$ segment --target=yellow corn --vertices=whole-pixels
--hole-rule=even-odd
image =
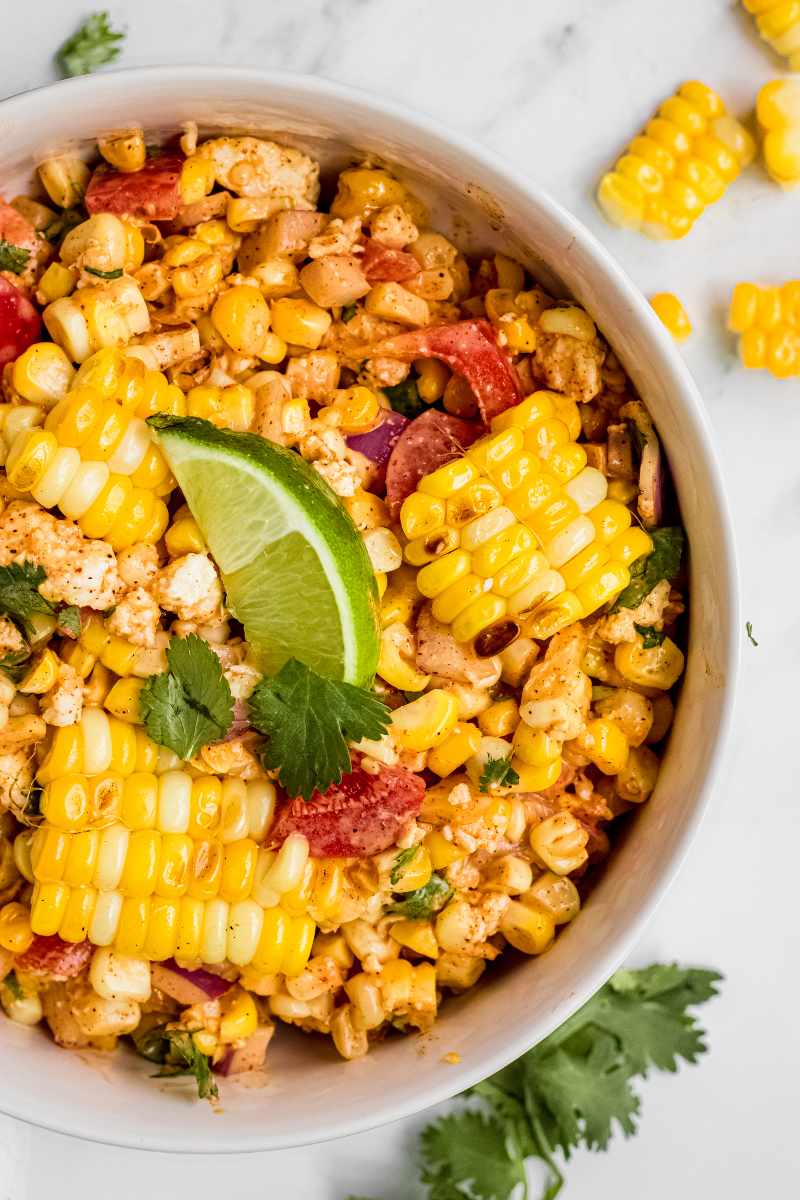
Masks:
[[[211,315],[215,327],[228,345],[237,353],[250,356],[258,356],[264,344],[270,325],[270,309],[258,288],[246,285],[237,285],[226,290],[215,302]]]
[[[211,159],[194,155],[189,157],[184,161],[181,173],[180,184],[181,197],[184,204],[189,205],[202,199],[211,192],[216,180],[216,174],[215,165]]]
[[[394,710],[392,714],[391,733],[396,743],[405,749],[419,752],[431,749],[444,741],[456,726],[458,715],[457,701],[452,694],[441,689],[433,689],[417,699]]]
[[[336,392],[331,408],[336,415],[339,428],[346,434],[353,434],[370,430],[376,424],[380,410],[377,396],[373,390],[363,386],[354,386]]]
[[[722,99],[712,89],[696,80],[684,84],[660,106],[658,113],[633,140],[610,172],[603,176],[597,192],[598,205],[611,223],[637,230],[656,239],[672,239],[684,237],[705,208],[722,197],[728,186],[754,157],[755,149],[753,139],[744,127],[727,113]]]
[[[430,880],[433,868],[429,851],[425,845],[416,845],[413,855],[401,864],[393,866],[391,873],[391,887],[394,892],[405,893],[414,891],[426,885]]]
[[[98,140],[98,149],[102,157],[116,170],[127,173],[139,170],[144,164],[146,160],[146,148],[143,133],[141,129],[131,131],[103,139]]]
[[[40,179],[52,202],[61,208],[71,208],[81,203],[90,178],[90,169],[84,161],[76,157],[66,155],[49,159],[39,165],[38,172]]]
[[[72,295],[55,300],[46,307],[43,314],[44,323],[53,340],[63,348],[72,361],[82,363],[100,348],[125,345],[135,336],[150,330],[150,317],[147,305],[135,280],[127,275],[118,279],[83,288]]]
[[[439,949],[435,933],[431,921],[415,920],[403,920],[395,923],[390,927],[389,933],[393,940],[418,954],[434,959],[438,957]]]
[[[66,395],[75,374],[75,369],[61,348],[53,343],[41,342],[28,347],[14,362],[12,370],[12,383],[15,391],[27,401],[50,408]]]
[[[408,627],[403,622],[394,622],[383,629],[381,633],[379,659],[377,673],[387,683],[401,691],[420,691],[425,688],[430,679],[428,675],[419,672],[414,664],[415,647],[413,638]]]
[[[800,0],[743,0],[744,8],[755,16],[759,33],[776,53],[785,57],[789,70],[800,71]]]
[[[613,776],[623,769],[627,761],[629,752],[629,743],[619,725],[610,720],[599,718],[588,723],[577,739],[578,746],[602,773]]]
[[[251,429],[255,413],[255,398],[252,390],[241,384],[235,384],[224,388],[209,385],[192,387],[186,397],[188,415],[205,418],[218,426],[242,432]],[[254,289],[244,288],[248,292]]]
[[[680,300],[672,293],[665,292],[653,295],[650,299],[650,304],[664,325],[676,341],[684,341],[689,337],[692,331],[692,326],[689,318]]]
[[[59,667],[58,659],[52,650],[46,649],[38,655],[17,687],[22,694],[43,694],[50,690],[56,683]]]
[[[543,639],[594,611],[617,596],[628,583],[630,510],[618,502],[606,499],[607,481],[601,472],[586,465],[586,451],[571,439],[572,415],[561,409],[569,424],[558,415],[560,397],[538,391],[492,421],[492,433],[478,442],[465,455],[421,479],[418,489],[404,501],[399,519],[409,541],[404,554],[410,563],[420,566],[416,582],[421,593],[433,600],[433,616],[450,627],[457,641],[469,641],[484,629],[507,616],[524,621],[530,637]]]
[[[258,1014],[254,999],[250,993],[240,988],[235,988],[221,999],[221,1017],[219,1035],[219,1041],[223,1044],[229,1044],[248,1037],[255,1032],[258,1022]]]
[[[430,751],[427,762],[427,767],[442,778],[448,776],[461,767],[477,752],[481,739],[480,730],[474,725],[468,722],[457,722],[448,736],[440,744]]]
[[[614,665],[623,677],[636,685],[667,691],[676,683],[684,669],[684,655],[677,645],[667,637],[658,645],[645,650],[643,640],[640,635],[635,642],[619,644],[616,648],[614,656]]]
[[[543,953],[551,944],[555,935],[555,923],[549,914],[512,899],[503,915],[500,925],[500,931],[514,948],[529,955],[537,955]]]
[[[395,204],[403,204],[407,197],[406,189],[400,182],[392,178],[386,171],[363,168],[357,168],[344,171],[339,175],[337,194],[331,207],[331,214],[335,217],[347,218],[358,215],[364,218],[381,208]]]
[[[26,906],[19,903],[9,903],[0,908],[0,948],[8,951],[15,955],[24,953],[32,943],[33,937],[33,932],[31,928],[31,915],[29,910]]]
[[[450,841],[439,831],[433,831],[426,836],[424,843],[430,854],[432,865],[435,870],[441,870],[467,857],[467,851],[461,848]]]
[[[756,113],[763,137],[763,155],[766,168],[771,177],[786,188],[800,182],[800,80],[775,80],[762,87],[758,95]],[[800,4],[798,4],[798,44],[800,48]]]
[[[139,697],[146,680],[129,677],[120,679],[111,687],[104,700],[104,706],[107,711],[122,720],[135,724],[141,724],[142,720],[139,713]]]
[[[270,309],[272,330],[282,342],[314,350],[318,348],[331,325],[332,319],[330,313],[308,300],[288,297],[275,299],[271,302]]]
[[[79,273],[77,269],[68,267],[56,262],[51,262],[39,280],[37,288],[37,297],[42,303],[47,304],[68,296],[73,292],[77,283]]]
[[[173,558],[180,557],[189,553],[205,553],[206,545],[199,527],[194,519],[188,515],[184,515],[173,521],[165,533],[165,543],[168,555]]]

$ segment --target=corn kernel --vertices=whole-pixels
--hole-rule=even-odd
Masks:
[[[692,331],[692,326],[688,316],[678,297],[671,293],[665,292],[653,295],[650,299],[651,306],[664,325],[676,341],[684,341],[689,337]]]
[[[405,749],[416,751],[428,750],[444,741],[457,723],[458,711],[456,700],[451,694],[440,689],[433,689],[418,699],[400,707],[392,713],[391,733],[395,741]]]
[[[270,311],[273,331],[283,342],[313,350],[317,349],[330,326],[332,318],[327,311],[305,299],[279,298],[272,301]]]

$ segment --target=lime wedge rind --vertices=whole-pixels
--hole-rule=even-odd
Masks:
[[[222,430],[199,418],[179,418],[160,415],[149,420],[172,470],[222,572],[231,611],[244,624],[246,637],[262,670],[274,672],[290,657],[296,657],[323,675],[364,686],[372,681],[378,661],[377,594],[373,571],[362,540],[348,514],[323,479],[297,454],[255,435]]]

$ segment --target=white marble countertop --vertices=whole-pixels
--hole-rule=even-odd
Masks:
[[[569,1167],[568,1196],[662,1199],[797,1194],[800,1167],[796,1122],[800,1043],[795,1008],[800,978],[794,885],[800,810],[786,761],[797,736],[793,683],[800,661],[795,587],[800,584],[800,484],[796,446],[800,441],[800,385],[740,370],[724,327],[724,309],[732,284],[739,279],[778,281],[798,276],[797,237],[800,195],[784,196],[757,171],[750,172],[682,244],[656,245],[608,228],[592,205],[591,191],[601,168],[683,78],[698,77],[718,88],[736,111],[749,109],[760,84],[780,73],[780,64],[759,42],[737,0],[492,0],[288,0],[226,0],[214,6],[190,0],[109,0],[114,22],[129,29],[123,65],[205,61],[316,73],[396,98],[477,138],[514,161],[587,223],[622,262],[644,291],[676,290],[694,318],[696,332],[684,351],[712,417],[736,523],[746,618],[752,621],[759,648],[745,644],[735,735],[726,778],[677,883],[642,938],[634,962],[669,959],[721,968],[727,978],[722,998],[703,1011],[713,1051],[700,1067],[645,1083],[641,1131],[630,1143],[617,1139],[608,1155],[579,1155]],[[110,1193],[118,1200],[184,1195],[200,1200],[282,1196],[295,1200],[341,1200],[349,1192],[400,1200],[413,1194],[412,1152],[419,1119],[309,1150],[227,1158],[170,1157],[89,1145],[0,1118],[0,1200],[69,1200]],[[4,67],[0,89],[7,95],[52,79],[51,53],[93,6],[81,0],[48,0],[14,5],[3,5]]]

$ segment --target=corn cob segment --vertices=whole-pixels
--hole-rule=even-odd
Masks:
[[[634,229],[654,239],[676,239],[685,236],[705,209],[723,196],[728,186],[755,155],[754,141],[744,126],[727,114],[721,96],[701,82],[692,81],[682,85],[677,93],[662,103],[657,114],[631,143],[612,169],[601,178],[597,194],[600,209],[612,224]]]
[[[763,135],[763,154],[765,166],[771,177],[784,187],[790,187],[800,182],[800,80],[775,80],[763,86],[758,95],[756,113]]]
[[[753,369],[764,368],[780,379],[800,375],[800,280],[785,283],[780,287],[762,287],[746,282],[737,284],[732,294],[728,323],[730,331],[739,334],[739,355],[743,366]]]
[[[785,57],[789,70],[800,71],[800,0],[743,0],[744,8],[755,17],[759,33],[776,53]]]
[[[65,516],[77,521],[86,536],[107,539],[115,550],[139,542],[155,543],[163,534],[169,519],[164,499],[175,486],[162,452],[155,445],[144,418],[158,411],[176,412],[186,407],[183,395],[161,372],[146,369],[139,359],[127,359],[115,350],[100,351],[84,363],[66,394],[48,412],[43,423],[21,428],[10,442],[8,420],[4,425],[4,440],[7,444],[6,471],[8,480],[19,492],[28,493],[45,508],[59,507]],[[33,358],[25,374],[25,384],[32,389]]]
[[[527,636],[544,639],[614,599],[629,581],[628,564],[652,549],[649,535],[631,525],[631,512],[617,501],[607,499],[607,481],[601,472],[588,466],[585,449],[571,439],[569,426],[556,413],[564,398],[541,390],[493,420],[491,434],[475,443],[466,454],[422,479],[416,491],[404,501],[399,519],[408,541],[404,556],[419,569],[416,582],[421,593],[432,600],[435,619],[450,626],[456,641],[468,642],[495,623],[508,618],[524,624]]]

